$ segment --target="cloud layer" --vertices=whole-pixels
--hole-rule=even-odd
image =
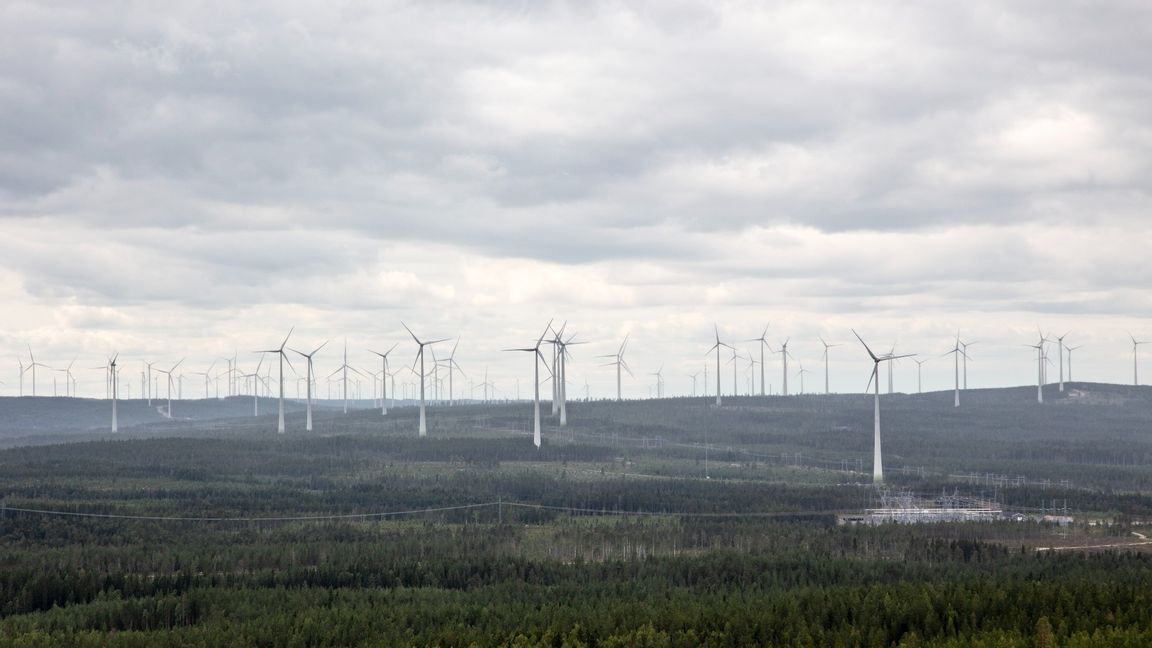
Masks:
[[[794,337],[810,365],[820,359],[817,333],[843,341],[852,325],[916,350],[943,350],[958,327],[989,342],[980,380],[1007,385],[1033,379],[1018,349],[1037,326],[1074,329],[1100,352],[1083,358],[1084,378],[1126,380],[1125,330],[1139,331],[1152,313],[1149,280],[1152,77],[1144,58],[1152,11],[1146,2],[973,2],[964,4],[691,2],[207,2],[182,7],[142,3],[16,2],[0,7],[0,275],[9,312],[0,343],[13,356],[32,343],[57,363],[115,348],[142,357],[213,357],[263,345],[293,324],[318,341],[349,336],[360,347],[403,340],[400,318],[464,340],[460,352],[510,385],[516,362],[495,351],[528,338],[551,316],[570,319],[605,354],[633,330],[636,367],[670,366],[683,393],[716,320],[735,338],[753,337],[771,320],[776,338]],[[578,375],[605,394],[613,378],[589,360]],[[12,393],[16,369],[0,373]],[[833,388],[857,389],[855,374]],[[647,395],[642,378],[630,393]]]

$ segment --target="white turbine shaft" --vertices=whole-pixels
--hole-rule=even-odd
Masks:
[[[878,369],[880,360],[875,360],[873,376],[875,380],[874,409],[874,445],[873,468],[873,480],[875,484],[883,483],[884,479],[883,472],[881,443],[880,402],[880,391]]]

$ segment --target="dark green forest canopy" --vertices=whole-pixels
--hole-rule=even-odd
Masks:
[[[728,399],[720,411],[695,400],[571,403],[567,428],[548,416],[542,449],[532,447],[525,405],[432,407],[428,439],[416,439],[413,409],[318,413],[315,433],[298,432],[302,417],[291,410],[288,435],[276,436],[274,418],[243,416],[139,423],[114,436],[78,426],[7,434],[16,446],[0,452],[0,597],[0,645],[484,645],[615,646],[656,645],[1033,646],[1050,635],[1055,645],[1149,645],[1152,641],[1152,555],[1141,538],[1152,515],[1149,426],[1152,414],[1145,390],[1077,385],[1079,392],[1038,408],[1019,390],[973,391],[959,412],[946,394],[885,397],[885,445],[890,489],[987,497],[1011,510],[1070,510],[1076,521],[1065,528],[1032,521],[866,527],[838,525],[836,516],[879,504],[870,480],[870,400],[859,396]],[[67,517],[26,510],[91,513],[126,517]],[[267,520],[311,516],[322,520]]]

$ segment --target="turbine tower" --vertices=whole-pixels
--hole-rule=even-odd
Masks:
[[[715,344],[706,353],[706,355],[714,350],[716,351],[716,407],[722,406],[721,377],[721,367],[720,350],[722,346],[734,350],[733,347],[721,341],[718,334],[718,326],[714,323]]]
[[[1044,343],[1047,341],[1041,333],[1038,342],[1036,345],[1023,345],[1037,350],[1038,368],[1037,401],[1042,404],[1043,400],[1044,366],[1045,357],[1044,352]]]
[[[413,365],[413,370],[417,361],[420,365],[419,379],[420,377],[420,405],[418,434],[422,437],[427,436],[425,389],[426,377],[424,360],[425,356],[424,352],[425,347],[446,341],[451,338],[439,339],[425,342],[416,337],[414,333],[407,327],[405,323],[401,322],[403,326],[417,344],[418,346],[418,353]]]
[[[285,352],[285,346],[295,328],[293,326],[278,348],[267,350],[257,351],[257,353],[276,354],[279,358],[279,392],[278,415],[278,434],[285,434],[284,401],[284,376],[283,367],[288,355]],[[288,361],[289,366],[291,367],[290,361]]]
[[[516,352],[514,351],[534,353],[534,423],[533,442],[536,448],[541,448],[541,430],[540,397],[539,391],[540,380],[539,371],[540,361],[544,359],[539,347],[544,343],[544,337],[551,328],[551,320],[537,341],[534,347],[528,348],[521,348],[505,349],[505,351]],[[555,374],[549,370],[552,376],[555,383]],[[547,362],[545,362],[546,370],[548,367]]]
[[[36,374],[36,367],[43,367],[46,369],[51,369],[50,367],[42,363],[36,361],[32,352],[30,345],[28,345],[29,354],[31,361],[27,368],[30,368],[32,373],[32,396],[36,397],[36,387],[37,383]]]
[[[1064,393],[1064,352],[1066,348],[1064,344],[1064,340],[1070,332],[1066,332],[1065,334],[1057,337],[1059,358],[1059,391]]]
[[[183,358],[167,370],[158,369],[157,371],[166,375],[167,379],[167,416],[170,420],[173,416],[172,411],[172,404],[171,391],[173,379],[173,373],[183,361]]]
[[[967,361],[969,357],[967,354],[967,347],[980,343],[977,341],[969,342],[959,341],[960,347],[963,352],[962,359],[962,389],[966,391],[968,390],[967,375]]]
[[[954,355],[954,374],[955,380],[954,403],[954,407],[958,408],[960,405],[960,358],[964,353],[961,347],[959,333],[957,333],[954,349],[942,354],[942,358],[948,355]]]
[[[111,432],[114,433],[118,432],[117,402],[118,396],[118,387],[117,366],[118,352],[109,359],[109,365],[112,376],[111,398],[112,402],[112,413]]]
[[[624,339],[618,350],[615,354],[603,355],[597,357],[604,358],[612,358],[613,361],[600,366],[616,366],[617,388],[617,401],[622,401],[622,384],[621,369],[628,372],[630,376],[634,376],[624,359],[625,350],[629,340],[630,334],[627,334]]]
[[[788,396],[788,359],[790,355],[788,351],[788,344],[791,338],[787,338],[784,342],[779,353],[782,355],[783,369],[782,396]]]
[[[928,361],[927,359],[922,360],[914,359],[917,364],[917,377],[918,393],[922,393],[922,365]]]
[[[381,400],[381,411],[382,415],[387,415],[388,404],[387,406],[386,382],[389,376],[388,371],[388,355],[396,348],[397,344],[395,344],[387,351],[382,353],[369,349],[369,352],[380,357],[382,361],[382,373],[381,381],[382,385]],[[452,353],[454,354],[455,348]]]
[[[306,395],[307,399],[306,412],[306,431],[312,432],[313,428],[312,403],[312,389],[315,376],[313,366],[313,356],[323,348],[329,341],[325,342],[308,354],[292,348],[292,350],[306,359]]]
[[[836,347],[842,345],[838,343],[834,344],[830,344],[825,341],[822,336],[818,336],[824,348],[823,359],[825,367],[825,394],[830,395],[829,362],[830,348]]]
[[[880,410],[880,392],[878,368],[881,362],[890,362],[898,358],[909,357],[915,354],[910,354],[898,356],[887,354],[883,356],[877,357],[853,328],[853,333],[861,343],[874,363],[874,367],[871,373],[868,386],[872,386],[873,381],[875,381],[874,410],[874,446],[873,469],[873,480],[876,485],[884,482],[883,473],[881,443]]]
[[[1083,345],[1079,345],[1075,347],[1069,347],[1066,349],[1068,358],[1068,381],[1073,382],[1072,356],[1072,352],[1078,349],[1082,348]]]
[[[766,396],[765,363],[764,349],[767,347],[769,352],[774,352],[767,341],[766,336],[769,325],[766,325],[760,337],[746,341],[755,341],[759,343],[760,351],[760,360],[761,396]]]
[[[1133,335],[1130,332],[1129,335],[1133,345],[1133,359],[1134,381],[1134,386],[1138,386],[1138,367],[1137,354],[1138,346],[1149,343],[1146,341],[1139,341],[1135,339]],[[35,373],[33,369],[33,382],[35,382]],[[33,395],[35,395],[35,390],[33,386]]]

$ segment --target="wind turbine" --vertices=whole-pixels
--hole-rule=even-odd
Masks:
[[[917,364],[917,377],[918,393],[922,393],[922,365],[928,361],[928,359],[921,360],[919,359],[913,359]]]
[[[759,343],[760,351],[760,360],[761,396],[765,396],[766,383],[765,376],[765,361],[764,350],[766,346],[769,351],[774,353],[766,339],[766,336],[769,325],[766,325],[761,336],[755,339],[751,339],[746,341],[755,341]]]
[[[445,362],[445,366],[449,374],[449,406],[454,406],[454,375],[457,370],[465,377],[463,370],[455,360],[454,357],[459,344],[460,338],[457,338],[451,352]]]
[[[438,343],[446,341],[451,338],[438,339],[426,342],[421,341],[402,321],[403,326],[417,344],[418,346],[418,352],[416,360],[413,364],[413,368],[417,362],[421,363],[419,375],[420,381],[420,390],[419,437],[427,436],[426,419],[425,386],[426,378],[424,360],[425,355],[424,352],[425,347]]]
[[[567,360],[572,356],[567,347],[574,345],[579,345],[588,343],[583,341],[577,342],[573,341],[577,334],[572,334],[565,340],[558,334],[556,343],[559,350],[559,367],[558,371],[554,371],[554,382],[560,382],[559,395],[560,405],[559,403],[560,426],[564,428],[567,424],[567,409],[566,407],[567,395],[566,391],[567,387]],[[560,329],[563,331],[566,325]]]
[[[968,387],[967,380],[967,361],[969,357],[966,352],[968,347],[979,343],[978,341],[968,342],[960,341],[959,344],[963,352],[962,367],[962,389],[967,391]]]
[[[1065,334],[1057,337],[1059,358],[1059,391],[1064,393],[1064,351],[1065,349],[1064,340],[1070,332],[1066,332]]]
[[[1044,344],[1047,340],[1040,334],[1037,345],[1023,345],[1037,350],[1038,368],[1037,403],[1043,403],[1043,391],[1042,389],[1044,381],[1044,363],[1045,359],[1044,350]]]
[[[306,394],[307,398],[306,421],[306,431],[313,431],[312,402],[312,389],[314,377],[313,362],[313,356],[321,350],[329,342],[326,341],[309,353],[305,353],[295,349],[292,350],[306,359]]]
[[[111,432],[114,433],[118,432],[117,402],[118,396],[118,387],[117,366],[118,352],[110,358],[109,363],[110,371],[112,375],[112,386],[111,390],[112,410]]]
[[[381,409],[382,415],[387,415],[387,407],[386,380],[389,375],[387,370],[388,364],[388,355],[396,348],[397,344],[393,344],[386,352],[382,353],[369,349],[369,352],[380,357],[382,361],[382,370],[383,374],[381,378],[382,385],[381,400]],[[454,347],[453,354],[456,349]]]
[[[202,372],[193,372],[193,375],[204,375],[205,384],[204,382],[205,389],[205,400],[210,399],[210,381],[211,373],[216,363],[215,359],[206,371]]]
[[[264,358],[261,354],[257,367],[252,373],[246,374],[239,370],[238,364],[236,368],[239,378],[251,380],[254,408],[254,418],[259,415],[258,405],[259,391],[258,383],[260,378],[259,373]]]
[[[1068,358],[1068,381],[1071,382],[1073,381],[1072,361],[1072,352],[1078,349],[1082,348],[1083,345],[1079,345],[1075,347],[1069,347],[1066,349]]]
[[[783,363],[783,372],[782,395],[787,397],[788,393],[788,359],[790,355],[788,352],[788,344],[791,338],[787,338],[784,342],[779,353],[781,354]]]
[[[825,366],[825,394],[830,395],[829,364],[829,349],[835,347],[842,345],[838,343],[834,344],[830,344],[825,341],[822,336],[818,336],[824,348],[823,359]]]
[[[167,416],[170,420],[173,418],[172,409],[172,404],[171,391],[173,379],[173,373],[183,361],[183,358],[167,370],[158,369],[157,371],[166,375],[167,379]]]
[[[880,392],[878,368],[881,362],[890,362],[898,358],[910,357],[915,354],[897,356],[889,354],[877,357],[854,329],[854,334],[864,347],[874,363],[874,367],[869,380],[869,388],[875,380],[874,413],[874,446],[873,469],[873,481],[877,484],[884,482],[882,461],[881,442],[880,411]]]
[[[964,353],[961,347],[959,333],[957,333],[954,349],[942,354],[942,357],[950,354],[954,356],[954,372],[955,376],[954,407],[958,408],[960,405],[960,371],[959,366],[960,358]]]
[[[800,378],[801,384],[800,394],[802,395],[805,393],[804,384],[804,376],[806,373],[810,373],[810,371],[805,369],[802,364],[802,362],[799,362],[800,368],[798,374]]]
[[[258,351],[256,353],[275,354],[279,357],[279,377],[278,375],[279,389],[278,418],[278,434],[285,434],[284,403],[284,375],[283,371],[284,363],[287,359],[287,355],[285,352],[285,346],[295,328],[293,326],[278,348]],[[291,367],[290,361],[288,361],[289,366]]]
[[[718,327],[714,323],[715,343],[706,353],[711,353],[712,349],[716,351],[716,407],[722,406],[721,383],[721,371],[720,348],[725,347],[734,350],[733,347],[721,341],[718,334]]]
[[[607,363],[601,366],[616,366],[617,388],[617,401],[622,401],[621,380],[621,369],[627,371],[630,376],[634,376],[624,359],[624,353],[629,340],[630,334],[627,334],[617,352],[613,354],[597,356],[603,358],[613,358],[612,362]]]
[[[551,320],[537,341],[534,347],[528,348],[523,348],[505,349],[505,351],[510,351],[529,352],[534,354],[534,424],[533,443],[537,448],[541,448],[541,428],[539,387],[540,383],[539,370],[540,361],[544,359],[540,350],[540,346],[544,341],[544,337],[551,328]],[[555,381],[555,374],[549,370],[552,375]],[[546,370],[548,368],[545,361]]]
[[[48,370],[52,368],[36,361],[32,352],[30,345],[28,345],[28,349],[31,361],[28,367],[32,372],[32,396],[36,397],[36,386],[37,382],[36,375],[36,367],[43,367]]]
[[[662,374],[663,364],[657,372],[647,374],[656,378],[656,398],[663,398],[663,379]]]
[[[700,374],[699,372],[686,376],[692,379],[692,396],[695,397],[697,388],[697,380]]]
[[[75,382],[71,369],[76,361],[76,357],[63,369],[57,369],[56,371],[65,374],[65,396],[75,396],[74,388]]]
[[[1134,386],[1138,386],[1138,371],[1137,350],[1139,345],[1146,344],[1149,342],[1145,341],[1139,341],[1135,339],[1129,331],[1130,338],[1133,344],[1133,358],[1134,380]],[[33,370],[33,381],[35,381],[35,374]],[[35,394],[33,388],[33,396]]]

